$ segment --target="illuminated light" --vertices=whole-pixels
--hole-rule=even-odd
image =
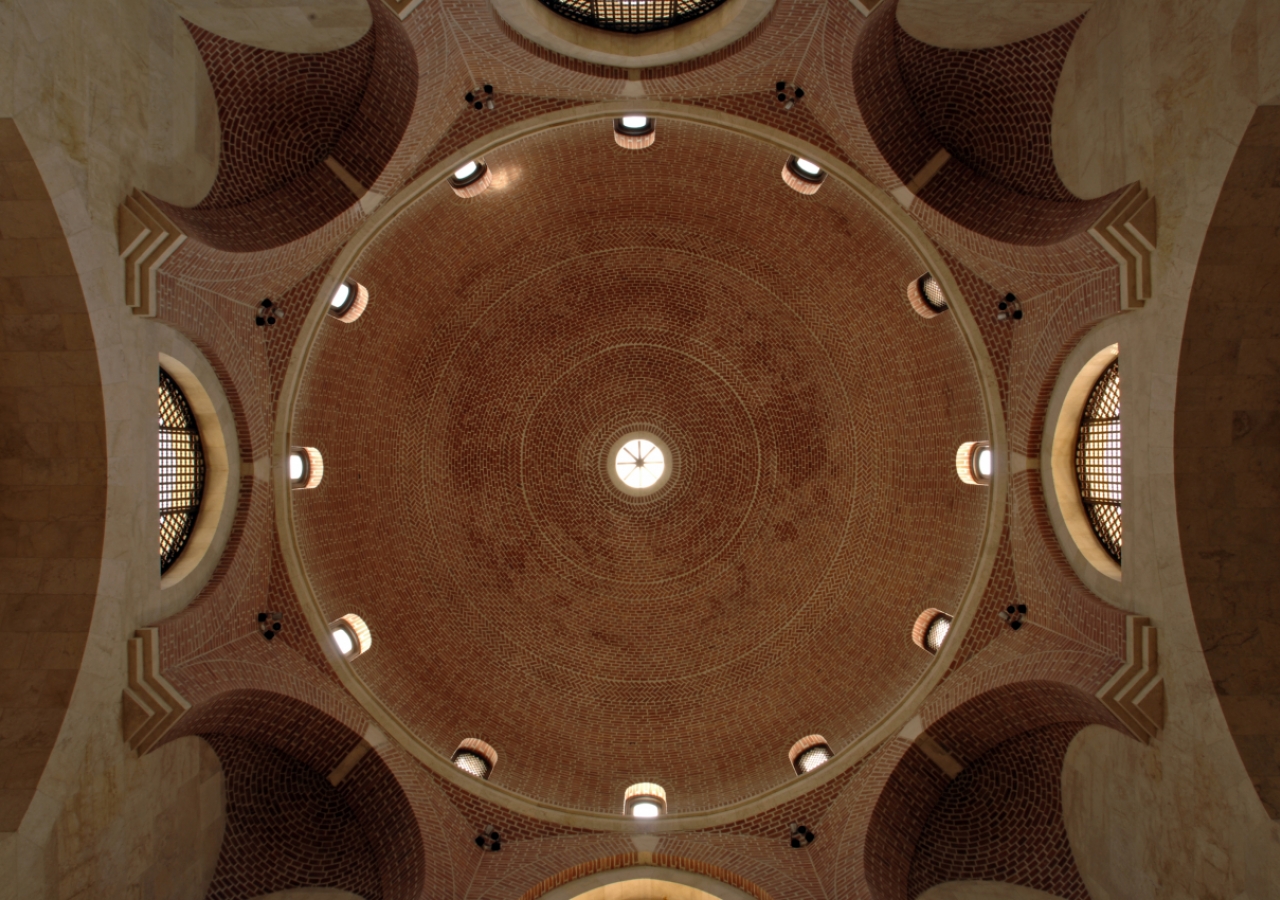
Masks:
[[[648,117],[640,115],[629,115],[622,117],[622,123],[624,128],[635,130],[639,130],[645,128],[648,123]]]
[[[991,476],[993,471],[993,454],[989,446],[980,448],[974,458],[976,472],[983,478],[988,480]]]
[[[940,649],[948,634],[952,623],[952,618],[944,614],[938,614],[930,623],[926,631],[925,640],[925,648],[935,653]]]
[[[335,643],[341,653],[345,656],[349,655],[355,648],[355,643],[350,633],[344,628],[337,628],[332,631],[332,636]]]
[[[290,454],[289,461],[289,477],[292,482],[296,483],[300,482],[304,479],[306,472],[306,462],[303,455],[295,452]]]
[[[642,801],[634,804],[632,808],[632,816],[639,818],[655,818],[660,815],[661,809],[657,803],[650,801]]]
[[[349,284],[343,283],[335,292],[330,302],[330,306],[334,309],[343,309],[347,304],[348,299],[352,293]]]
[[[819,176],[822,172],[822,168],[807,159],[796,157],[796,165],[801,171],[810,176]]]
[[[454,172],[453,178],[458,181],[465,181],[471,177],[478,169],[478,163],[474,160],[468,162]]]

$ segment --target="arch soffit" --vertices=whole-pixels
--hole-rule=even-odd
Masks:
[[[756,900],[760,896],[768,896],[757,887],[758,893],[753,894],[714,878],[697,872],[657,865],[632,865],[597,872],[562,884],[543,893],[523,895],[522,900],[626,900],[627,894],[617,894],[603,889],[633,881],[647,881],[684,888],[678,892],[677,900],[709,900],[708,895],[719,900]]]
[[[377,210],[344,246],[317,290],[290,357],[277,410],[272,452],[277,529],[287,572],[311,629],[345,688],[390,736],[441,779],[499,805],[528,816],[567,825],[610,831],[631,831],[632,820],[620,814],[590,813],[541,802],[462,773],[444,757],[425,744],[368,688],[327,638],[327,622],[304,568],[293,524],[292,493],[283,472],[291,437],[291,424],[307,361],[327,312],[327,300],[362,254],[395,218],[469,159],[478,158],[504,145],[562,126],[597,120],[610,120],[625,113],[644,114],[718,128],[774,146],[782,154],[798,153],[816,162],[875,209],[916,252],[925,268],[941,281],[972,358],[981,389],[991,443],[999,458],[1007,454],[1007,433],[994,368],[979,329],[956,280],[940,251],[899,203],[838,157],[783,131],[721,111],[653,100],[597,102],[534,117],[489,133],[443,158]],[[835,779],[902,728],[946,673],[963,640],[994,565],[1007,499],[1007,477],[992,483],[980,550],[946,644],[907,695],[876,725],[819,769],[747,800],[705,812],[670,815],[652,824],[653,831],[682,831],[724,824],[773,808]]]

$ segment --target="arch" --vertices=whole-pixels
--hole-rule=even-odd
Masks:
[[[875,804],[868,826],[863,862],[867,884],[876,900],[906,900],[944,882],[971,880],[1009,882],[1071,899],[1089,896],[1074,862],[1062,815],[1060,770],[1071,740],[1086,724],[1115,724],[1096,697],[1061,682],[1022,681],[988,690],[953,708],[932,723],[899,758]]]
[[[665,857],[661,864],[638,864],[638,854],[625,854],[618,857],[603,858],[565,870],[539,883],[520,896],[520,900],[572,900],[588,893],[595,897],[598,889],[627,882],[648,880],[687,887],[698,893],[726,900],[767,900],[770,895],[754,884],[722,870],[714,874],[702,871],[708,866],[676,857]],[[733,879],[737,884],[722,880],[716,874]]]
[[[215,372],[196,347],[176,333],[166,329],[167,334],[160,341],[159,364],[175,381],[186,397],[197,419],[207,466],[205,487],[199,515],[186,547],[170,569],[160,579],[164,603],[162,615],[178,611],[194,598],[211,576],[229,539],[238,506],[241,465],[235,419],[226,395]]]
[[[897,0],[875,7],[854,54],[853,87],[870,136],[905,191],[904,200],[924,204],[952,222],[979,235],[1008,244],[1043,247],[1084,233],[1114,201],[1119,192],[1087,201],[1073,197],[1056,176],[1049,139],[1053,95],[1078,19],[1037,36],[989,50],[953,50],[929,46],[910,36],[897,22]],[[939,79],[963,71],[966,86],[976,77],[1006,97],[1004,103],[989,101],[989,91],[961,95]],[[1033,135],[1008,159],[1009,135],[1001,134],[1002,118],[1018,119],[1017,133]],[[1031,82],[1020,70],[1039,71],[1044,83]]]
[[[201,736],[213,747],[223,765],[227,797],[227,829],[210,893],[227,892],[248,896],[312,884],[324,884],[334,871],[342,872],[342,883],[328,884],[360,895],[410,899],[418,897],[425,879],[421,823],[398,778],[381,754],[383,740],[376,730],[363,735],[301,700],[264,689],[235,689],[193,708],[176,730]],[[282,855],[291,861],[287,868],[276,865]]]
[[[1192,611],[1219,705],[1258,797],[1272,819],[1280,817],[1280,707],[1280,632],[1275,598],[1280,579],[1275,546],[1280,537],[1280,444],[1274,438],[1277,418],[1271,398],[1277,388],[1268,287],[1274,283],[1280,216],[1269,172],[1280,149],[1280,108],[1257,108],[1228,172],[1201,251],[1190,294],[1179,363],[1174,418],[1174,479],[1181,547]]]
[[[97,596],[107,512],[107,453],[104,402],[95,337],[71,252],[49,192],[13,119],[0,119],[0,181],[7,199],[0,201],[0,216],[6,224],[0,240],[0,319],[7,358],[5,400],[0,406],[0,456],[9,475],[0,486],[0,524],[6,539],[0,545],[0,597],[7,610],[4,625],[8,647],[0,712],[7,738],[0,750],[0,767],[8,773],[0,801],[0,833],[19,829],[60,732],[80,667]]]
[[[311,234],[366,198],[395,153],[412,117],[417,93],[417,57],[397,16],[378,0],[369,0],[374,24],[364,37],[349,46],[319,54],[284,53],[241,44],[192,24],[188,25],[208,69],[219,110],[222,138],[218,174],[207,196],[193,208],[155,201],[188,235],[217,250],[244,253],[278,247]],[[279,122],[296,118],[307,127],[282,129]],[[254,84],[244,84],[244,71],[260,73]]]
[[[438,157],[408,187],[378,209],[336,256],[328,273],[313,289],[311,305],[292,353],[276,413],[275,455],[281,456],[290,445],[293,415],[307,360],[327,312],[328,298],[349,273],[359,256],[398,215],[463,164],[521,138],[566,125],[592,121],[610,121],[625,113],[681,120],[730,131],[776,147],[781,153],[802,153],[884,215],[944,287],[977,370],[992,447],[1003,448],[1006,435],[996,380],[981,334],[944,256],[902,208],[838,156],[776,129],[717,110],[653,100],[588,103],[509,124]],[[977,561],[953,626],[953,635],[906,697],[886,717],[815,772],[739,802],[709,811],[665,816],[652,826],[656,831],[679,830],[729,822],[778,805],[838,776],[900,728],[937,683],[956,654],[994,562],[998,543],[998,523],[1008,490],[1002,479],[993,484]],[[631,820],[619,814],[572,812],[528,798],[500,786],[468,777],[401,723],[349,667],[339,664],[335,669],[347,690],[395,740],[443,781],[534,818],[580,826],[584,821],[603,831],[631,830]],[[304,568],[293,523],[293,502],[287,484],[279,481],[274,484],[278,528],[286,570],[313,633],[324,642],[328,624]]]

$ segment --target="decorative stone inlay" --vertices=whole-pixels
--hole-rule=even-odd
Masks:
[[[154,748],[192,706],[160,673],[158,628],[141,628],[128,643],[128,682],[123,691],[122,721],[124,738],[140,756]]]

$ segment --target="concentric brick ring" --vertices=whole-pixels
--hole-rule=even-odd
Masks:
[[[838,751],[888,713],[934,659],[911,642],[911,626],[922,608],[957,609],[983,538],[987,495],[954,477],[955,446],[987,435],[976,368],[953,317],[919,318],[902,294],[922,262],[870,204],[833,178],[814,197],[801,197],[780,181],[778,149],[705,126],[665,121],[661,140],[641,155],[616,148],[605,122],[563,127],[486,153],[496,187],[469,201],[434,187],[388,225],[347,274],[370,289],[371,303],[357,324],[318,332],[294,410],[292,439],[325,452],[325,486],[293,496],[294,527],[307,581],[328,620],[354,611],[374,630],[373,647],[352,664],[364,684],[422,742],[447,758],[462,737],[481,737],[501,754],[490,783],[559,807],[617,813],[626,785],[651,779],[666,788],[670,812],[709,809],[760,793],[794,776],[785,751],[800,736],[821,732]],[[624,496],[607,478],[608,449],[632,430],[657,433],[671,449],[672,479],[652,495]],[[572,160],[575,186],[566,190],[563,160]],[[682,171],[722,174],[689,180]]]

